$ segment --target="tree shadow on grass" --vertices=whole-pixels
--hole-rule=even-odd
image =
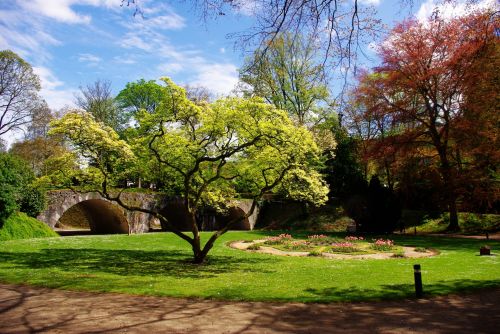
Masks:
[[[185,251],[169,250],[150,251],[134,250],[73,249],[43,249],[38,252],[28,252],[20,253],[0,252],[0,260],[5,264],[9,264],[13,267],[21,269],[53,269],[68,272],[79,272],[91,275],[93,272],[113,274],[123,276],[155,276],[198,279],[215,277],[220,274],[235,272],[252,272],[252,265],[273,260],[262,258],[246,258],[216,255],[211,255],[203,265],[190,263],[192,257],[190,253]]]
[[[373,301],[390,300],[415,297],[415,289],[413,284],[394,284],[392,285],[383,285],[378,289],[361,289],[356,287],[342,288],[333,287],[321,289],[308,288],[303,291],[316,301],[323,302],[327,302],[343,300],[344,301]],[[434,283],[424,284],[423,288],[425,297],[477,290],[478,289],[488,289],[500,287],[500,279],[496,280],[479,280],[463,279],[459,280],[439,281]]]

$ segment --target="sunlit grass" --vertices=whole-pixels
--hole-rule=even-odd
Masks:
[[[268,232],[229,232],[222,237],[209,255],[208,263],[201,265],[190,264],[191,252],[188,244],[169,233],[154,233],[139,235],[87,236],[9,241],[0,242],[0,282],[23,283],[63,289],[119,292],[138,294],[242,300],[259,300],[321,302],[403,298],[413,297],[413,264],[418,263],[422,265],[424,289],[427,295],[439,295],[480,288],[500,286],[500,242],[489,241],[494,256],[479,256],[479,247],[486,242],[479,240],[426,237],[390,236],[397,244],[438,249],[442,253],[435,257],[419,259],[357,260],[338,260],[313,257],[286,257],[249,252],[229,248],[227,244],[233,240],[261,239]],[[293,237],[306,237],[297,233]]]

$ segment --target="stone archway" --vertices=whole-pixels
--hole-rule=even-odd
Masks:
[[[80,216],[87,220],[93,221],[99,221],[101,216],[107,217],[116,223],[110,223],[116,228],[109,228],[105,223],[103,226],[104,231],[101,231],[101,227],[94,227],[98,233],[142,233],[150,231],[152,229],[159,229],[159,221],[152,215],[137,211],[131,211],[127,210],[115,203],[109,201],[96,192],[80,193],[74,192],[70,190],[56,190],[47,192],[48,201],[48,205],[46,209],[40,213],[37,219],[46,223],[49,227],[54,228],[64,214],[73,207],[75,206]],[[124,201],[153,211],[161,202],[161,197],[153,195],[136,193],[127,193],[122,196]],[[92,229],[89,222],[88,227]]]
[[[128,222],[122,210],[107,201],[99,199],[91,199],[77,203],[64,212],[60,218],[56,226],[76,227],[81,228],[87,226],[90,230],[92,234],[124,234],[129,232]]]

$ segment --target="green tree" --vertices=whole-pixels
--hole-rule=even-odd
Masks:
[[[49,160],[55,157],[59,156],[68,152],[66,148],[63,144],[61,138],[51,137],[47,135],[49,128],[49,122],[55,118],[55,116],[45,103],[33,116],[32,120],[28,126],[24,140],[15,142],[10,148],[9,153],[18,156],[27,162],[37,177],[48,175],[53,172],[50,168]]]
[[[84,113],[71,113],[54,122],[51,133],[65,136],[81,156],[97,160],[94,164],[78,174],[86,189],[99,187],[99,192],[105,197],[129,209],[147,212],[157,217],[162,223],[191,245],[195,263],[202,263],[217,239],[237,222],[249,217],[264,194],[282,187],[290,197],[320,205],[325,202],[328,189],[314,168],[320,153],[309,131],[302,127],[295,126],[285,113],[259,99],[247,99],[229,98],[216,101],[210,104],[196,104],[186,98],[186,91],[165,77],[165,89],[164,102],[153,114],[142,110],[137,114],[138,130],[137,137],[127,143],[119,139],[117,134],[109,128],[95,121],[91,115]],[[181,186],[181,194],[191,229],[191,234],[179,231],[175,225],[159,213],[133,206],[123,202],[119,194],[111,192],[109,187],[116,185],[122,171],[133,165],[153,159],[176,178]],[[200,208],[208,205],[220,211],[232,206],[237,184],[246,184],[247,195],[253,199],[253,204],[245,217],[236,219],[212,234],[203,246],[195,217]]]
[[[292,118],[300,125],[308,124],[310,126],[321,120],[325,113],[329,111],[328,101],[329,93],[324,78],[323,66],[316,63],[316,47],[313,40],[307,40],[299,34],[295,36],[284,33],[268,42],[265,54],[260,49],[255,51],[253,58],[248,59],[240,73],[241,86],[246,96],[260,96],[280,109],[287,111]]]
[[[160,104],[164,93],[164,88],[153,80],[147,81],[141,79],[136,82],[131,82],[127,83],[125,88],[116,96],[116,101],[119,107],[127,111],[131,116],[143,109],[152,114]]]
[[[78,107],[93,115],[95,119],[112,128],[119,133],[125,129],[129,120],[129,118],[116,104],[111,92],[111,81],[104,81],[98,80],[84,87],[80,87],[80,94],[76,95],[76,103]]]
[[[335,136],[336,146],[326,163],[326,167],[324,173],[331,190],[330,196],[340,198],[344,200],[353,195],[362,192],[366,187],[366,182],[362,171],[362,167],[359,161],[358,146],[358,141],[348,133],[346,129],[337,121],[331,123],[331,130]]]
[[[40,89],[40,84],[38,76],[34,74],[31,65],[25,61],[15,53],[9,50],[0,51],[0,135],[3,135],[12,130],[19,129],[30,122],[33,115],[39,108],[43,101],[39,98],[38,93]]]
[[[8,153],[0,153],[0,189],[3,189],[0,193],[0,228],[6,219],[16,210],[22,206],[26,209],[33,215],[38,214],[40,207],[36,207],[40,202],[37,197],[42,198],[42,208],[44,204],[43,194],[30,186],[34,179],[34,173],[24,161]],[[35,197],[34,203],[29,200]]]

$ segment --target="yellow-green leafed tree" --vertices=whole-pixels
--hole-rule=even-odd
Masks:
[[[90,115],[82,113],[67,114],[61,120],[53,122],[51,133],[64,135],[78,154],[92,162],[85,170],[87,176],[85,188],[98,187],[103,196],[129,209],[144,211],[154,215],[180,237],[189,242],[192,247],[195,264],[203,262],[216,240],[236,223],[252,214],[258,201],[264,194],[280,188],[292,198],[308,201],[315,205],[321,205],[326,201],[328,188],[314,168],[319,162],[320,151],[316,145],[311,134],[306,128],[294,125],[286,113],[258,99],[227,98],[210,103],[193,103],[186,96],[185,91],[169,79],[164,78],[165,93],[160,104],[154,112],[139,111],[136,116],[138,126],[128,143],[120,140],[113,130],[94,120]],[[163,216],[155,212],[128,205],[121,200],[120,196],[107,191],[110,185],[116,186],[120,172],[139,164],[146,164],[154,160],[170,177],[174,177],[179,185],[192,233],[181,232]],[[203,246],[200,241],[200,235],[195,218],[199,208],[208,204],[221,210],[229,206],[236,193],[237,184],[246,184],[246,195],[255,200],[246,216],[230,222],[223,228],[214,232]]]

